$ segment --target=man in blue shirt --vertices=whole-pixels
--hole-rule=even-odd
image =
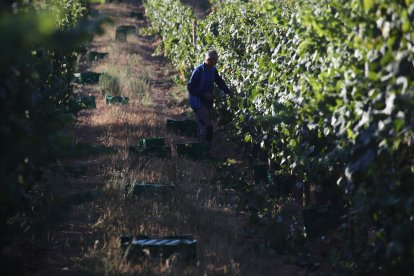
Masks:
[[[193,71],[191,78],[187,85],[188,93],[189,91],[189,101],[192,108],[196,114],[198,126],[198,135],[200,140],[203,141],[211,142],[213,138],[213,127],[210,118],[210,113],[213,107],[214,97],[213,93],[214,89],[214,83],[216,83],[221,90],[226,94],[230,94],[230,91],[224,81],[220,76],[215,66],[218,60],[218,53],[214,50],[210,50],[205,53],[205,61]]]

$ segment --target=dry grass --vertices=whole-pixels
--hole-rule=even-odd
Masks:
[[[290,265],[284,264],[275,257],[259,256],[255,248],[259,240],[249,240],[238,238],[237,233],[246,222],[245,215],[238,212],[233,205],[218,197],[216,188],[210,184],[214,171],[214,166],[204,162],[181,159],[173,154],[171,159],[137,157],[129,153],[128,148],[137,143],[140,137],[162,136],[166,138],[167,143],[173,146],[180,138],[165,132],[166,117],[179,115],[186,108],[179,104],[185,99],[185,89],[181,87],[152,86],[153,81],[169,83],[168,75],[157,60],[143,54],[142,45],[151,46],[151,42],[133,35],[124,44],[113,42],[115,26],[107,25],[107,34],[95,40],[94,49],[109,51],[109,58],[101,62],[88,65],[97,71],[106,72],[119,79],[120,85],[120,94],[130,96],[130,104],[106,106],[99,90],[91,87],[97,97],[97,110],[82,112],[75,131],[79,140],[118,149],[116,153],[91,159],[86,162],[90,167],[87,177],[75,185],[73,179],[69,179],[67,187],[78,188],[83,184],[83,189],[90,188],[102,191],[102,197],[97,201],[79,206],[62,227],[66,229],[77,223],[86,226],[88,234],[82,244],[82,250],[74,250],[69,247],[60,249],[66,256],[54,256],[53,266],[59,267],[54,269],[43,269],[42,273],[62,274],[68,272],[75,274],[120,275],[144,274],[155,275],[161,274],[182,275],[282,275],[301,274],[300,270]],[[119,235],[127,233],[136,235],[143,234],[156,237],[165,235],[184,234],[191,233],[198,241],[198,257],[195,263],[189,264],[182,262],[176,255],[163,262],[155,260],[138,263],[127,262],[120,253]],[[139,197],[131,197],[130,186],[137,181],[152,183],[175,184],[177,188],[165,196],[148,195]],[[115,17],[116,24],[134,24],[138,26],[144,24],[122,17],[131,8],[137,7],[126,4],[108,4],[97,7]],[[65,239],[57,234],[57,239]],[[172,108],[165,108],[168,103]]]
[[[151,98],[152,88],[150,84],[151,73],[145,65],[141,56],[137,54],[128,52],[128,47],[121,43],[111,42],[109,47],[109,58],[103,61],[97,68],[100,72],[104,73],[104,78],[100,80],[99,86],[103,96],[110,95],[120,95],[138,99],[139,103],[144,106],[147,106],[151,104]],[[132,42],[127,43],[133,43],[134,35],[129,35],[129,38]]]

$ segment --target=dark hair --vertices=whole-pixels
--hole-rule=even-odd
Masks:
[[[217,60],[218,58],[218,54],[216,50],[212,49],[208,50],[205,54],[205,58],[209,59],[213,59]]]

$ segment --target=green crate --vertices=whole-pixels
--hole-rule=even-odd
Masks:
[[[116,33],[115,40],[121,42],[126,42],[127,40],[127,35],[136,33],[136,27],[131,25],[121,25],[123,26],[118,26],[116,29]]]
[[[108,53],[107,52],[103,52],[91,51],[88,56],[90,61],[98,61],[98,60],[106,58],[108,55]]]
[[[92,109],[96,108],[96,100],[95,96],[78,96],[76,99],[77,104],[78,104],[81,109]]]
[[[180,134],[186,136],[192,137],[196,137],[197,136],[198,126],[196,121],[188,119],[182,120],[178,120],[169,118],[168,120],[167,118],[167,130],[177,134]]]
[[[127,40],[127,33],[123,30],[116,30],[116,32],[115,41],[120,42],[126,42]]]
[[[332,213],[327,206],[313,206],[305,208],[302,212],[307,235],[307,237],[312,238],[320,237],[328,232],[332,227]]]
[[[89,12],[89,16],[93,17],[97,17],[101,14],[100,13],[98,10],[94,9],[90,9]]]
[[[159,157],[170,158],[171,156],[171,147],[169,146],[165,146],[165,139],[162,137],[154,137],[150,138],[141,138],[139,141],[138,146],[131,147],[130,150],[136,154],[143,156]]]
[[[143,20],[144,18],[144,14],[141,12],[131,12],[130,14],[130,18],[131,17],[135,18],[139,20]]]
[[[165,146],[165,139],[162,137],[154,137],[150,138],[141,138],[138,145],[145,148],[163,147]]]
[[[118,104],[128,104],[129,102],[129,97],[119,96],[112,96],[108,95],[107,97],[106,95],[106,103],[107,105]]]
[[[160,158],[170,158],[171,156],[171,148],[170,146],[156,147],[147,148],[140,146],[132,146],[134,147],[130,147],[130,151],[139,156],[157,157]]]
[[[188,143],[178,143],[176,144],[176,148],[178,156],[182,157],[186,157],[200,160],[205,159],[209,157],[209,149],[208,144],[204,143],[196,142],[192,142]]]
[[[124,32],[128,34],[132,34],[136,33],[136,27],[131,25],[121,25],[123,26],[118,26],[116,30],[118,33],[118,31],[120,32]]]
[[[75,73],[74,76],[75,82],[86,84],[84,83],[94,84],[99,82],[100,74],[102,73],[98,73],[90,71],[85,71],[87,72]]]
[[[139,196],[145,194],[151,193],[152,194],[162,194],[171,193],[172,190],[175,189],[175,185],[156,184],[152,183],[136,183],[133,189],[133,193],[135,196]]]
[[[122,253],[126,259],[130,260],[148,257],[153,258],[159,258],[166,259],[175,254],[179,254],[184,261],[191,261],[197,259],[197,241],[193,239],[192,235],[169,236],[160,238],[151,238],[151,237],[142,235],[137,237],[127,236],[121,236],[120,239]],[[150,253],[146,255],[145,250]]]

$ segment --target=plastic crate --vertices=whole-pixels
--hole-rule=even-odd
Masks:
[[[197,241],[193,239],[192,235],[181,235],[179,236],[168,236],[160,238],[153,238],[146,236],[139,236],[135,237],[129,236],[120,236],[121,245],[121,249],[125,258],[131,260],[131,259],[142,258],[148,256],[144,251],[149,251],[149,258],[159,258],[166,259],[175,254],[179,254],[184,260],[189,261],[197,259]]]
[[[84,84],[85,83],[94,84],[99,82],[100,75],[101,73],[92,72],[90,71],[85,71],[87,72],[75,73],[74,76],[75,82]]]
[[[89,16],[93,17],[97,17],[100,16],[100,12],[98,10],[94,9],[90,9],[89,12]]]
[[[81,109],[95,109],[96,107],[96,100],[95,96],[78,96],[76,100],[77,102],[77,103]]]
[[[90,61],[98,61],[98,60],[106,58],[108,55],[108,53],[104,52],[90,51],[92,52],[89,52],[88,56]]]
[[[119,104],[129,104],[129,97],[119,96],[112,96],[108,95],[107,97],[106,95],[106,105]]]
[[[133,146],[129,148],[131,152],[139,156],[157,157],[160,158],[170,158],[171,156],[171,146],[155,147],[148,148],[140,146]]]
[[[123,30],[116,30],[115,41],[118,42],[126,42],[127,40],[127,33]]]
[[[141,138],[139,142],[139,146],[146,148],[163,147],[165,146],[165,139],[162,137],[154,137],[152,138]]]
[[[154,137],[150,138],[141,138],[137,146],[134,146],[130,148],[131,151],[141,156],[146,156],[159,157],[170,158],[171,156],[171,147],[169,146],[165,146],[165,139],[162,137]]]
[[[144,18],[144,14],[141,12],[131,12],[130,14],[130,18],[131,17],[135,18],[139,20],[143,20]]]
[[[121,25],[123,26],[118,26],[116,30],[118,32],[124,32],[128,34],[132,34],[136,33],[136,27],[131,25]]]
[[[205,143],[195,142],[191,142],[189,143],[178,143],[176,144],[176,148],[178,156],[183,157],[191,158],[201,160],[201,159],[205,159],[209,157],[209,148],[207,144]]]
[[[180,134],[186,136],[192,137],[196,137],[197,135],[198,126],[196,121],[188,119],[183,120],[169,119],[171,118],[167,119],[167,130],[177,134]]]
[[[136,33],[136,27],[131,25],[121,25],[123,26],[118,26],[116,29],[116,33],[115,40],[119,42],[126,42],[127,40],[127,35],[130,34]]]

